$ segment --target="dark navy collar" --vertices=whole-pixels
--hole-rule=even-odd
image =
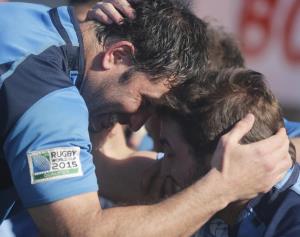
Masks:
[[[85,61],[84,46],[82,32],[81,32],[79,24],[73,8],[74,7],[68,7],[68,11],[70,15],[71,21],[74,26],[75,31],[79,42],[79,55],[77,55],[78,63],[78,75],[76,83],[76,86],[79,90],[80,91],[82,87],[84,81],[85,67]]]
[[[274,186],[268,193],[260,195],[250,201],[244,209],[240,214],[238,219],[235,225],[229,228],[230,236],[253,236],[251,230],[255,229],[255,236],[263,236],[258,233],[263,233],[265,230],[277,209],[278,205],[285,197],[286,191],[294,186],[298,181],[300,170],[299,164],[295,163],[292,168],[289,169],[283,179]]]
[[[263,216],[262,218],[260,215],[265,212],[261,208],[266,207],[273,203],[278,197],[279,195],[293,186],[297,181],[299,177],[300,169],[299,163],[295,163],[287,172],[283,179],[274,186],[268,193],[264,194],[262,194],[251,200],[249,202],[246,207],[241,213],[238,219],[238,222],[240,222],[248,216],[254,212],[258,220],[263,220]]]

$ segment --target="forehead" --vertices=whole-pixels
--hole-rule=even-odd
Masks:
[[[160,104],[161,102],[161,97],[170,91],[170,87],[167,79],[155,79],[151,78],[151,76],[145,73],[139,72],[137,72],[132,75],[132,80],[131,80],[138,88],[142,96],[149,99],[153,104]]]

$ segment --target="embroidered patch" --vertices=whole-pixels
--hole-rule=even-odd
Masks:
[[[58,148],[48,149],[36,151],[28,152],[27,156],[29,164],[31,180],[31,184],[49,181],[50,180],[67,178],[81,176],[83,175],[81,166],[80,157],[80,147],[60,147]]]

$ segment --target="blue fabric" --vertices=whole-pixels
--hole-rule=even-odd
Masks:
[[[69,87],[51,93],[40,100],[29,109],[21,118],[8,136],[4,145],[5,156],[11,171],[13,171],[12,176],[16,189],[25,208],[32,207],[52,202],[82,193],[89,192],[96,192],[98,189],[91,153],[90,155],[91,148],[88,131],[88,112],[85,104],[76,87]],[[80,159],[84,175],[79,177],[69,178],[58,180],[44,182],[35,184],[31,184],[29,167],[26,154],[31,151],[60,147],[75,147],[80,147]]]
[[[0,189],[0,224],[3,218],[10,217],[22,209],[45,204],[83,193],[97,191],[98,187],[91,155],[91,146],[88,131],[88,113],[86,105],[78,90],[84,73],[84,61],[82,37],[78,25],[71,9],[66,7],[61,7],[54,11],[40,5],[20,3],[2,3],[0,7],[0,131],[0,143],[4,150],[4,157],[0,154],[0,159],[5,159],[8,165],[12,176],[13,182],[8,189]],[[76,147],[80,152],[80,162],[83,172],[82,176],[51,180],[39,183],[31,184],[28,156],[28,152],[59,147]],[[40,171],[47,167],[45,162],[37,164],[34,158],[33,170]],[[76,87],[71,85],[76,81]]]
[[[18,3],[2,3],[0,6],[0,52],[0,64],[10,62],[14,62],[9,70],[0,76],[0,88],[6,78],[13,74],[18,65],[20,64],[31,54],[37,55],[41,53],[51,45],[60,46],[66,43],[57,32],[51,21],[50,17],[48,13],[49,8],[44,6],[32,4]]]
[[[226,226],[220,222],[216,222],[215,217],[211,220],[194,235],[197,237],[243,237],[293,237],[300,236],[300,177],[299,173],[300,169],[299,164],[295,164],[293,168],[290,169],[282,180],[267,193],[259,196],[250,201],[240,215],[235,225],[230,227],[226,234]],[[216,223],[220,223],[217,226]]]
[[[67,7],[59,7],[58,9],[58,13],[62,24],[64,28],[67,32],[70,40],[71,40],[73,46],[79,46],[79,43],[74,26],[72,23],[69,12]]]
[[[6,114],[0,117],[0,134],[6,134],[13,126],[22,115],[25,112],[37,101],[55,90],[71,86],[73,84],[62,68],[67,67],[64,56],[62,53],[64,48],[59,48],[55,46],[52,46],[38,55],[30,55],[17,67],[12,75],[4,81],[3,85],[0,92],[0,114]]]
[[[288,136],[291,138],[296,137],[300,137],[300,122],[297,122],[289,121],[285,119],[284,121],[286,129],[287,129]]]
[[[0,227],[0,236],[3,237],[25,237],[23,236],[30,237],[34,237],[39,236],[39,234],[37,228],[34,223],[27,211],[23,210],[9,219],[5,220]]]
[[[141,143],[139,144],[138,149],[140,151],[152,151],[153,149],[153,141],[151,137],[150,136],[146,134],[142,139]]]
[[[300,196],[298,192],[295,192],[293,187],[298,187],[300,183],[299,173],[300,169],[299,164],[295,164],[294,167],[289,170],[281,182],[274,187],[270,192],[249,202],[248,206],[241,215],[246,217],[240,219],[239,223],[235,227],[236,237],[248,236],[265,237],[278,237],[282,236],[289,237],[300,236]]]

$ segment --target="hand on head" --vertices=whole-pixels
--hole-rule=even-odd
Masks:
[[[110,24],[115,23],[120,24],[124,21],[124,17],[129,17],[127,18],[134,19],[135,17],[135,12],[133,8],[131,7],[130,2],[136,2],[138,1],[116,0],[103,0],[103,1],[96,3],[92,9],[88,11],[87,18],[89,20],[95,20],[105,24]]]
[[[235,125],[233,129],[223,136],[220,140],[212,160],[212,165],[219,170],[223,179],[230,187],[232,198],[232,200],[244,200],[253,198],[260,193],[269,191],[274,185],[282,179],[286,172],[292,165],[292,161],[288,151],[289,149],[289,140],[286,133],[286,129],[282,128],[273,136],[267,139],[254,143],[242,145],[239,143],[243,136],[249,132],[253,125],[255,120],[254,115],[250,114]]]

